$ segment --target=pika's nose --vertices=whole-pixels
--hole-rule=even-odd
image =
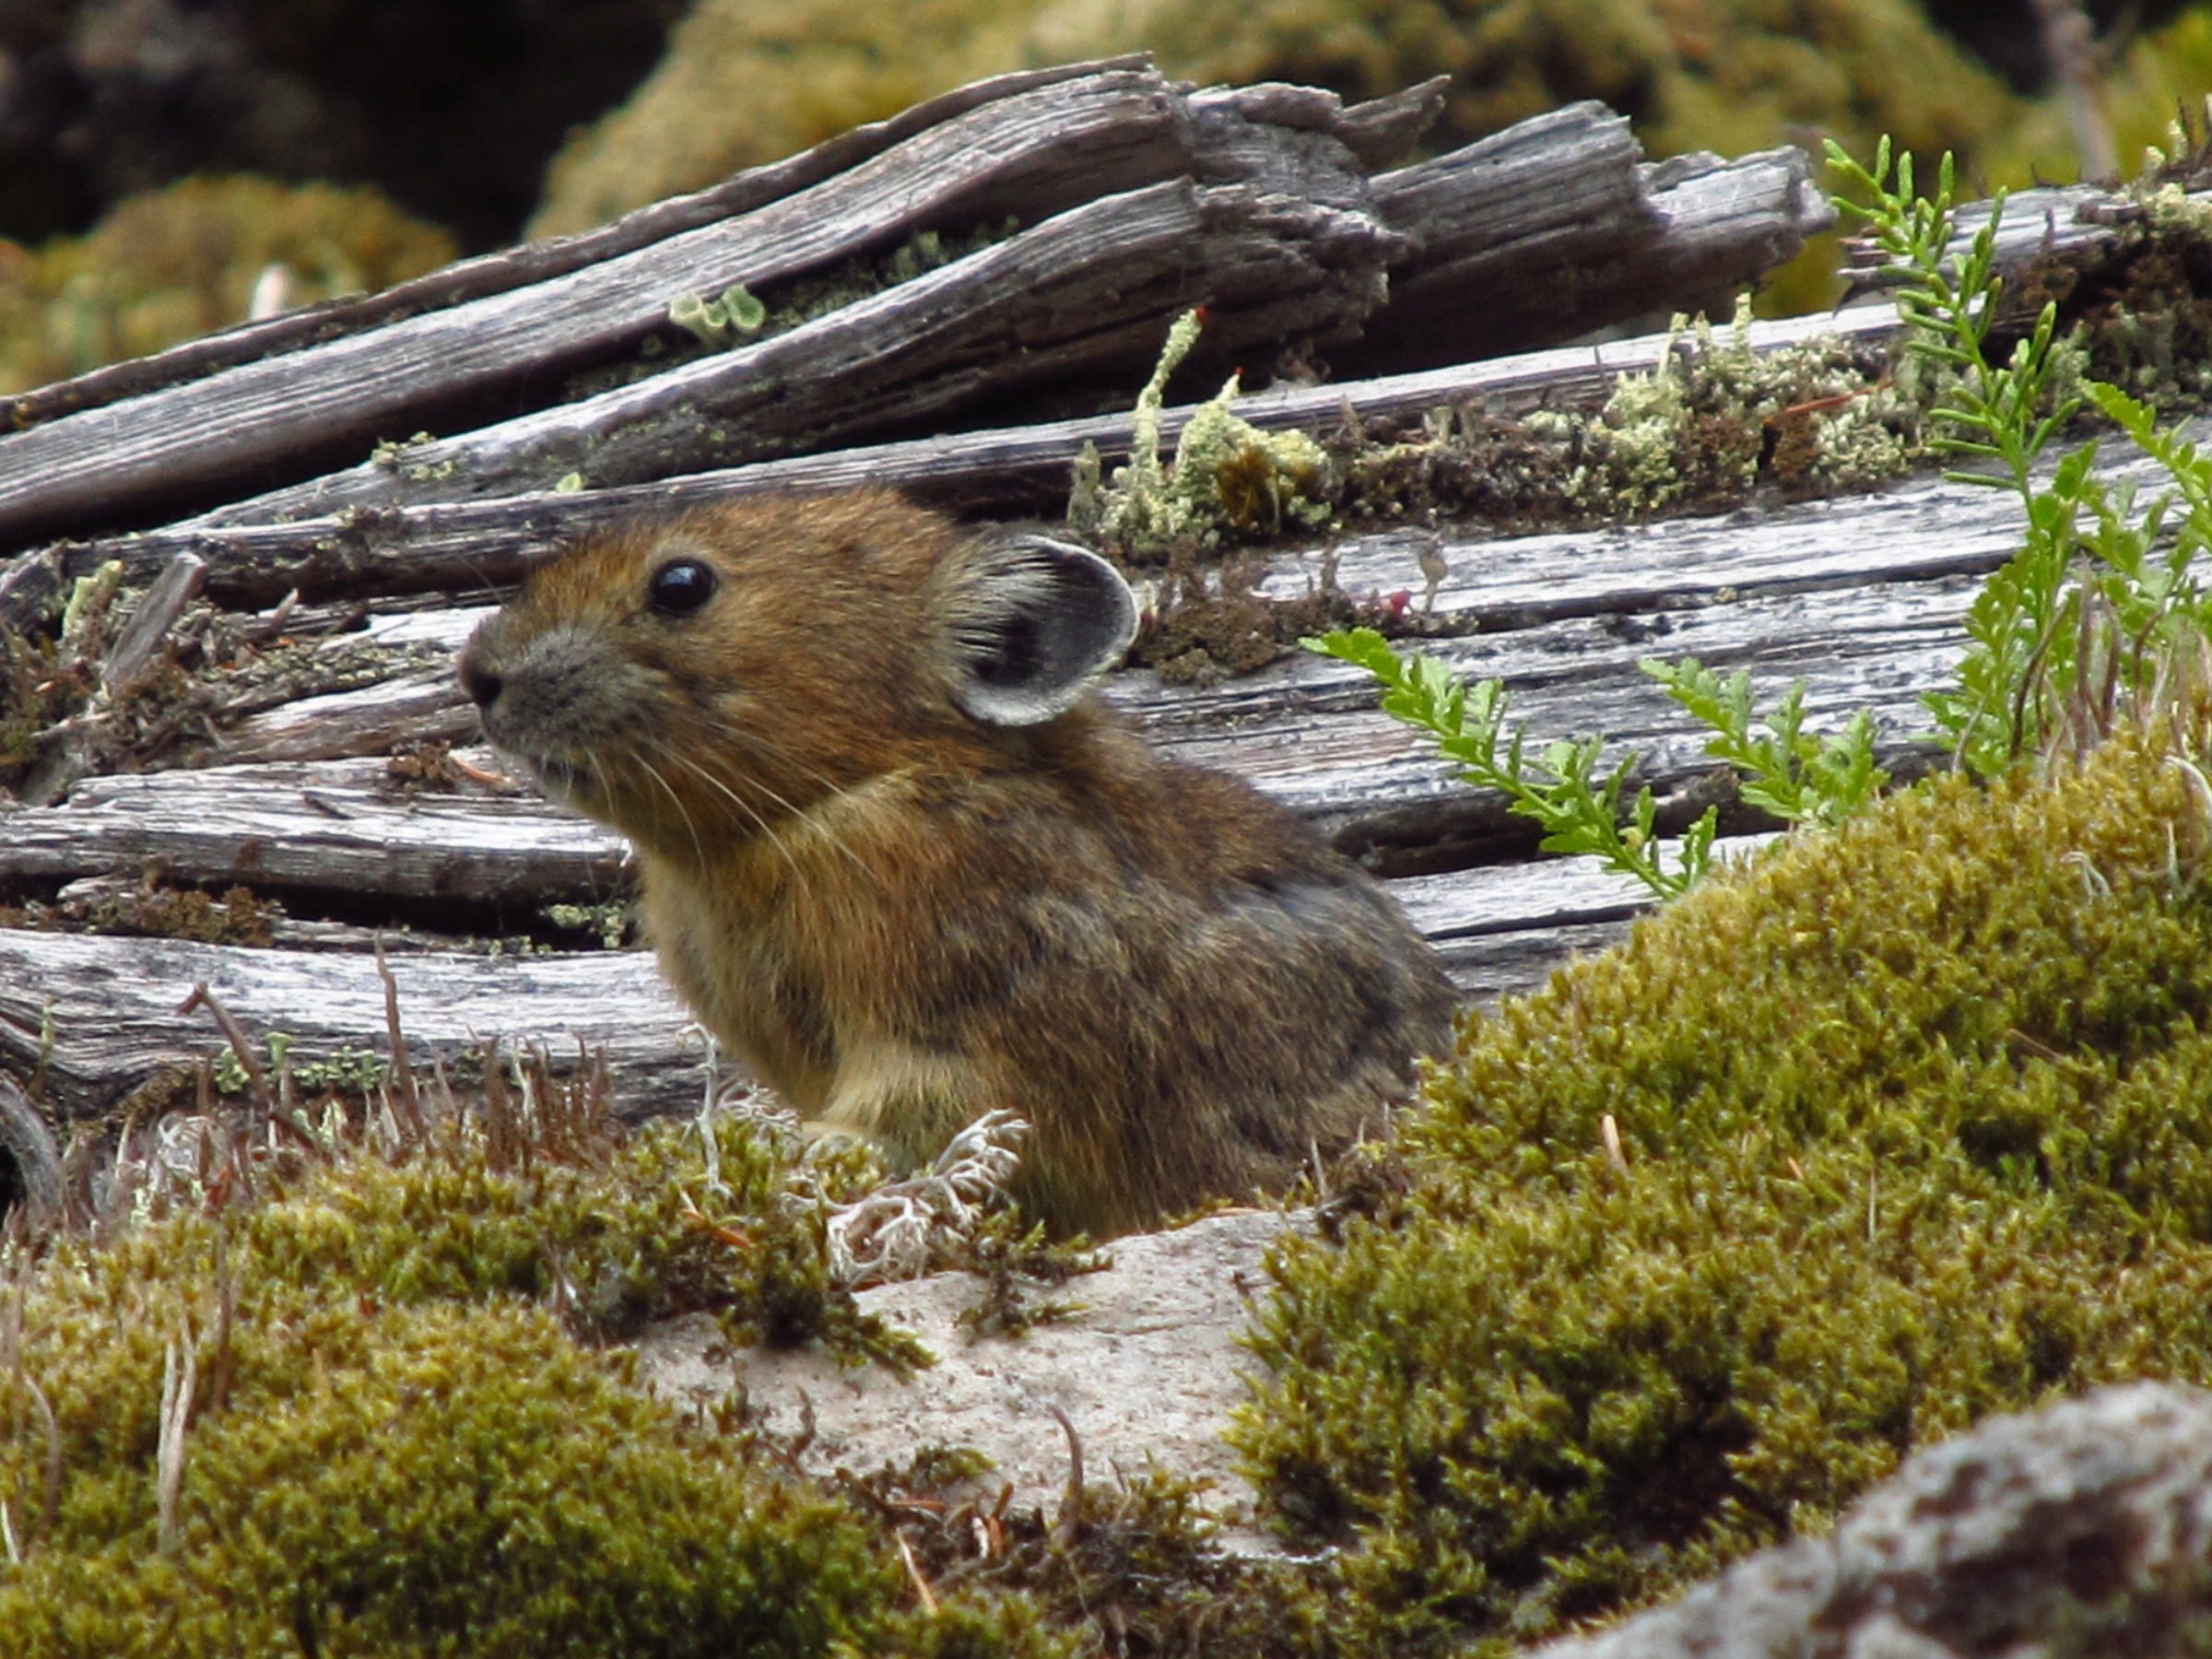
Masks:
[[[503,687],[503,677],[488,668],[472,653],[463,654],[458,665],[458,677],[467,695],[482,709],[488,709],[499,698]]]

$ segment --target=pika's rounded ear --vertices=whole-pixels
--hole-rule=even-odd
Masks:
[[[1124,580],[1106,560],[1084,548],[1034,535],[978,540],[957,561],[938,613],[952,658],[954,700],[969,715],[991,724],[1019,726],[1041,724],[1075,706],[1093,680],[1118,661],[1136,633],[1135,602]]]

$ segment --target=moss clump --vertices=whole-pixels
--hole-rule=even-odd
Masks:
[[[0,904],[0,926],[182,939],[209,943],[265,947],[272,942],[273,925],[285,915],[281,906],[237,885],[217,896],[194,888],[171,888],[151,881],[135,888],[100,891],[48,904],[33,901],[19,907]]]
[[[316,1162],[304,1126],[281,1156],[197,1118],[199,1177],[145,1170],[107,1205],[108,1242],[57,1242],[35,1262],[0,1256],[0,1646],[11,1659],[194,1659],[244,1653],[398,1656],[895,1654],[940,1659],[1063,1659],[1102,1651],[1285,1653],[1281,1632],[1320,1630],[1320,1612],[1292,1579],[1224,1557],[1190,1484],[1161,1477],[1077,1492],[1057,1520],[975,1495],[985,1459],[931,1448],[896,1470],[811,1482],[735,1397],[705,1412],[677,1413],[635,1388],[626,1358],[585,1344],[687,1307],[718,1309],[735,1338],[824,1336],[843,1351],[912,1359],[916,1351],[860,1320],[823,1277],[823,1215],[880,1175],[857,1154],[812,1152],[764,1125],[714,1117],[712,1135],[663,1125],[616,1147],[559,1110],[541,1080],[535,1122],[490,1089],[484,1129],[440,1126],[396,1162],[367,1149]],[[1080,1270],[1085,1264],[1008,1219],[989,1233],[1007,1275]]]
[[[1258,1348],[1275,1376],[1236,1432],[1256,1476],[1297,1530],[1365,1547],[1343,1560],[1348,1651],[1428,1651],[1465,1641],[1489,1653],[1678,1587],[1726,1559],[1824,1521],[1920,1446],[1983,1416],[2135,1374],[2212,1380],[2212,899],[2199,877],[2212,837],[2202,780],[2152,742],[2126,738],[2060,781],[1986,790],[1949,777],[1708,886],[1639,928],[1628,947],[1562,971],[1545,992],[1474,1022],[1408,1142],[1411,1187],[1342,1227],[1342,1241],[1286,1244]],[[1620,1166],[1603,1150],[1608,1116],[1627,1151]]]
[[[87,371],[102,364],[151,352],[243,321],[259,276],[273,264],[291,273],[288,305],[296,307],[350,292],[382,288],[443,265],[456,256],[450,237],[396,210],[374,189],[287,184],[248,176],[190,179],[120,204],[88,236],[55,241],[31,252],[0,241],[0,392],[18,391]]]
[[[261,1294],[263,1265],[247,1256],[226,1400],[204,1406],[188,1434],[177,1528],[161,1547],[157,1454],[165,1346],[194,1301],[172,1263],[160,1291],[120,1261],[86,1271],[63,1307],[36,1297],[29,1324],[35,1375],[54,1410],[65,1474],[59,1507],[0,1582],[0,1647],[14,1656],[256,1653],[533,1655],[814,1653],[876,1623],[897,1582],[853,1516],[749,1471],[730,1449],[623,1385],[610,1365],[573,1347],[547,1314],[513,1307],[467,1313],[453,1306],[347,1305],[338,1298]],[[40,1512],[41,1438],[33,1433],[0,1457],[18,1526]]]
[[[446,1126],[399,1163],[362,1151],[278,1178],[283,1193],[247,1203],[229,1152],[215,1157],[206,1201],[181,1207],[175,1187],[144,1186],[133,1208],[149,1218],[104,1246],[65,1241],[0,1286],[0,1517],[10,1543],[0,1561],[0,1652],[28,1659],[64,1654],[820,1653],[842,1641],[870,1652],[904,1621],[910,1583],[877,1527],[834,1496],[765,1472],[738,1424],[684,1420],[629,1385],[622,1360],[579,1345],[688,1308],[717,1311],[735,1341],[827,1339],[835,1350],[911,1364],[920,1350],[857,1313],[825,1269],[817,1204],[866,1187],[876,1171],[852,1153],[806,1159],[767,1128],[720,1117],[711,1158],[698,1130],[662,1126],[565,1163],[508,1137]],[[1048,1651],[1032,1624],[975,1598],[950,1614],[979,1654]],[[163,1444],[182,1449],[182,1479],[163,1497]],[[185,1430],[164,1425],[163,1395],[174,1388]]]

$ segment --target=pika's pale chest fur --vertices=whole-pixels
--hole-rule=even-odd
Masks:
[[[670,980],[746,1065],[806,1117],[872,1137],[901,1161],[923,1162],[984,1111],[1011,1107],[1033,1124],[1017,1194],[1058,1230],[1123,1230],[1204,1199],[1288,1180],[1313,1147],[1338,1147],[1411,1087],[1414,1057],[1446,1048],[1453,994],[1433,955],[1388,899],[1300,822],[1237,780],[1161,759],[1104,712],[1088,688],[1128,644],[1135,606],[1112,568],[1086,551],[1036,537],[971,533],[885,492],[770,499],[602,535],[544,570],[468,643],[460,670],[493,742],[532,769],[547,790],[632,839],[642,867],[648,930]]]

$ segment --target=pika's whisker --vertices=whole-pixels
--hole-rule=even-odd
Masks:
[[[759,808],[745,800],[726,782],[664,739],[653,739],[655,748],[666,758],[684,767],[726,798],[748,818],[759,831],[767,838],[792,871],[794,879],[804,884],[804,872],[783,840]]]
[[[635,762],[670,798],[684,824],[700,863],[704,865],[706,855],[695,823],[680,794],[654,766],[641,756],[638,756]],[[602,787],[608,787],[608,781],[601,771]],[[601,770],[598,760],[594,758],[594,770]]]

